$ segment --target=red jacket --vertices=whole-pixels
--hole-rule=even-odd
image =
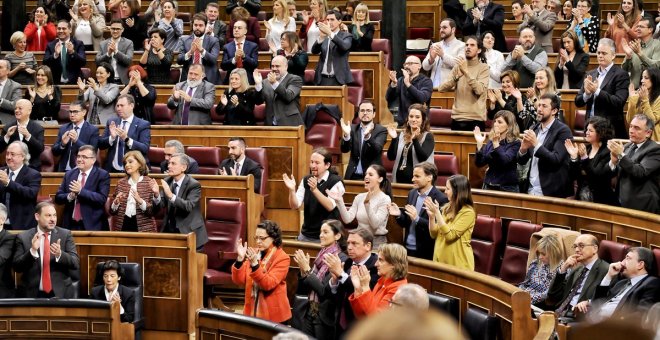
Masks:
[[[360,318],[370,315],[378,311],[389,307],[389,302],[401,285],[407,284],[407,279],[395,281],[390,278],[380,277],[373,290],[365,292],[359,296],[356,297],[354,293],[348,298],[356,318]]]
[[[40,39],[37,33],[37,26],[33,22],[29,22],[26,26],[24,30],[24,34],[26,35],[27,51],[33,51],[44,52],[46,49],[48,43],[56,38],[56,27],[51,21],[43,28]]]

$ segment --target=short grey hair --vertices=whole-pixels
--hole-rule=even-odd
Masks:
[[[612,39],[608,38],[601,38],[598,43],[599,48],[602,45],[610,48],[611,51],[614,55],[616,52],[615,42]]]
[[[186,170],[189,166],[190,162],[190,158],[184,153],[176,153],[171,156],[172,158],[176,157],[180,160],[182,164],[185,164],[186,168]]]
[[[647,130],[653,130],[655,125],[655,122],[651,117],[644,114],[635,114],[633,118],[633,119],[637,119],[643,121],[645,121],[645,123]]]
[[[18,145],[22,152],[24,156],[24,164],[27,165],[28,165],[31,158],[31,156],[29,152],[29,149],[26,143],[19,141],[15,141],[9,144],[8,149],[10,146],[15,144]]]
[[[171,147],[175,148],[177,154],[178,153],[185,153],[185,149],[183,144],[180,141],[176,140],[167,140],[165,144],[165,148],[169,148]]]
[[[4,204],[0,203],[0,220],[2,220],[4,224],[5,220],[6,221],[8,214],[8,210],[6,206]]]
[[[7,68],[10,69],[11,69],[11,64],[8,60],[4,59],[0,59],[0,63],[4,63]]]
[[[412,283],[408,283],[403,285],[397,290],[392,299],[398,306],[414,309],[422,311],[428,310],[429,304],[429,299],[427,291],[424,288],[417,284]]]

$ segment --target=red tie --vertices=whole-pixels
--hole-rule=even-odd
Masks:
[[[81,221],[82,219],[81,209],[81,205],[78,199],[76,199],[76,203],[75,204],[73,213],[73,217],[75,221]],[[83,187],[84,188],[86,180],[86,173],[82,171],[81,187],[81,191]]]
[[[193,62],[193,64],[201,64],[201,54],[200,52],[196,50],[194,53]]]
[[[43,292],[47,293],[51,292],[52,288],[50,270],[50,249],[49,234],[44,232],[44,242],[43,255],[42,276],[42,280]]]
[[[236,57],[236,67],[239,68],[243,68],[243,58],[241,57]],[[242,49],[242,44],[243,43],[237,42],[237,51]]]

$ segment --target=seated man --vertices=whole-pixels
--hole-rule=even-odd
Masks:
[[[0,122],[5,125],[9,124],[15,121],[14,112],[16,103],[22,96],[22,90],[20,84],[8,78],[11,66],[10,62],[4,59],[0,59]]]
[[[415,56],[407,56],[401,76],[397,80],[396,71],[390,71],[389,75],[390,85],[387,90],[386,96],[388,107],[392,107],[398,100],[398,113],[395,119],[401,126],[408,116],[408,108],[414,103],[425,104],[429,107],[433,88],[433,81],[420,72],[421,68],[421,62],[419,58]]]
[[[340,30],[341,21],[341,13],[337,11],[331,10],[326,13],[325,21],[317,23],[320,34],[319,39],[312,45],[311,52],[314,54],[320,54],[318,62],[315,71],[314,84],[324,86],[337,86],[351,83],[353,80],[348,59],[353,39],[352,35],[346,31]]]
[[[411,283],[407,283],[398,288],[398,289],[392,298],[391,305],[393,306],[402,307],[424,311],[428,310],[429,306],[429,297],[427,291],[418,284]]]
[[[256,91],[260,92],[266,104],[266,115],[265,126],[298,126],[304,124],[300,112],[300,94],[303,83],[302,79],[298,76],[287,72],[288,68],[288,64],[287,59],[283,56],[275,56],[271,62],[271,72],[268,74],[267,81],[264,82],[259,72],[255,70],[253,75],[255,80],[255,87]]]
[[[520,78],[519,83],[519,88],[528,88],[533,86],[535,78],[536,72],[544,68],[548,65],[548,57],[546,51],[535,43],[536,38],[532,29],[525,28],[520,31],[519,44],[515,46],[514,50],[506,57],[504,67],[502,71],[509,70],[514,70],[518,73]]]
[[[246,176],[250,174],[254,176],[254,189],[256,193],[260,193],[260,185],[262,176],[263,168],[259,163],[249,158],[245,154],[245,150],[247,146],[245,140],[241,137],[230,137],[228,144],[228,149],[229,157],[220,163],[219,175]]]
[[[85,46],[82,42],[71,37],[71,23],[67,20],[60,20],[57,24],[57,38],[49,43],[46,48],[43,61],[43,64],[49,66],[51,70],[55,84],[68,84],[75,85],[81,74],[81,68],[85,66],[86,62]]]
[[[133,41],[121,36],[124,29],[122,19],[112,19],[110,26],[111,37],[105,40],[100,43],[100,51],[96,57],[96,64],[98,65],[103,62],[110,64],[113,68],[113,72],[115,79],[108,79],[108,82],[120,83],[126,85],[129,81],[128,69],[131,65],[134,52]]]
[[[64,205],[62,221],[62,227],[72,230],[108,230],[108,221],[104,207],[107,200],[110,188],[110,177],[107,171],[95,166],[97,158],[96,149],[90,145],[84,145],[79,150],[77,156],[77,167],[67,172],[64,177],[55,197],[55,203]]]
[[[440,22],[440,41],[431,45],[428,53],[422,63],[422,68],[426,71],[431,71],[430,77],[433,82],[433,87],[436,87],[450,79],[451,73],[455,65],[458,58],[464,56],[465,43],[455,37],[456,25],[454,19],[446,18]]]
[[[386,128],[379,124],[373,122],[376,111],[375,105],[369,101],[364,101],[359,105],[358,116],[360,119],[360,123],[351,125],[345,123],[343,119],[341,121],[343,136],[341,140],[341,151],[344,153],[350,152],[349,162],[345,174],[344,179],[355,180],[360,180],[364,179],[364,172],[373,164],[382,165],[382,155],[383,147],[387,138],[387,132]]]
[[[92,288],[90,296],[92,299],[104,301],[115,301],[120,303],[120,316],[121,322],[133,322],[135,310],[135,297],[133,291],[120,283],[120,280],[124,274],[123,269],[119,263],[115,260],[110,260],[105,262],[102,269],[103,277],[103,284]]]
[[[532,29],[540,47],[545,50],[546,53],[553,53],[552,39],[554,27],[557,20],[557,14],[546,9],[546,0],[531,0],[532,6],[525,4],[522,10],[526,15],[526,17],[518,27],[519,33],[523,28],[528,28]]]
[[[172,155],[177,153],[181,153],[185,154],[185,149],[183,145],[180,141],[176,140],[167,140],[164,146],[164,154],[165,160],[160,163],[161,174],[162,173],[166,175],[168,171],[169,161]],[[197,161],[192,158],[193,157],[188,156],[189,160],[189,166],[184,173],[189,174],[199,174],[199,166]]]
[[[169,98],[167,104],[168,108],[176,111],[172,125],[208,125],[212,124],[210,111],[213,107],[215,99],[215,85],[205,80],[204,79],[204,67],[200,64],[193,64],[188,69],[187,76],[187,80],[177,83],[173,89],[173,93]]]
[[[13,254],[16,235],[9,232],[4,228],[4,224],[8,216],[8,210],[4,204],[0,203],[0,299],[13,298],[15,293],[15,287],[14,278],[12,272],[12,263],[11,261]]]
[[[75,168],[77,163],[76,157],[79,149],[85,145],[89,145],[95,148],[98,146],[99,133],[98,128],[85,120],[87,109],[86,103],[81,101],[75,101],[69,105],[69,111],[70,123],[62,124],[59,130],[57,138],[51,149],[53,155],[60,157],[56,168],[58,172],[64,172]]]
[[[8,216],[4,223],[4,228],[10,230],[23,230],[31,228],[35,226],[36,222],[32,216],[36,203],[41,184],[41,173],[27,166],[29,162],[30,156],[27,145],[19,141],[15,141],[8,146],[5,153],[7,167],[0,168],[0,202],[4,203],[8,209]]]
[[[206,16],[202,13],[196,13],[191,20],[193,33],[180,40],[179,46],[177,63],[183,66],[181,80],[186,80],[190,65],[195,64],[203,64],[207,81],[214,85],[220,84],[220,75],[218,71],[217,62],[220,46],[218,39],[213,36],[205,34],[208,20]]]
[[[227,73],[223,83],[228,86],[229,82],[229,74],[236,68],[244,68],[247,73],[249,83],[254,84],[253,72],[258,67],[258,46],[256,43],[246,40],[247,28],[247,23],[242,20],[238,20],[234,23],[233,30],[234,40],[224,45],[223,50],[223,56],[221,64],[221,68]]]
[[[41,171],[41,165],[40,156],[44,149],[44,128],[38,123],[30,118],[32,110],[32,103],[26,99],[18,99],[14,112],[15,116],[15,121],[4,125],[2,132],[4,138],[0,138],[0,152],[5,151],[10,143],[16,141],[20,141],[26,144],[28,148],[30,156],[29,161],[29,166],[37,171]]]

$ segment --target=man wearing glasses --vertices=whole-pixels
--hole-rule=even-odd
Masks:
[[[654,30],[653,19],[646,17],[642,17],[638,23],[633,29],[639,39],[627,42],[622,42],[626,56],[622,66],[623,70],[630,73],[630,82],[634,84],[634,88],[639,88],[641,76],[644,69],[655,67],[660,67],[660,41],[653,38]]]
[[[349,162],[345,174],[344,179],[351,180],[360,180],[364,179],[364,174],[368,167],[374,164],[382,165],[381,158],[384,144],[387,138],[387,132],[386,128],[379,124],[373,122],[376,111],[374,104],[370,101],[364,101],[359,105],[358,116],[361,123],[352,125],[343,119],[340,120],[342,130],[341,149],[342,153],[350,152]]]
[[[590,234],[584,234],[577,237],[573,245],[575,254],[568,257],[560,267],[549,289],[546,301],[547,306],[556,312],[560,316],[560,321],[569,322],[574,320],[574,309],[579,303],[593,298],[597,288],[609,270],[609,264],[605,261],[598,258],[598,239],[594,236]]]
[[[110,26],[111,37],[108,39],[101,42],[100,47],[101,51],[96,55],[96,64],[98,65],[103,62],[107,62],[113,67],[115,79],[110,79],[107,81],[125,85],[129,83],[128,69],[131,65],[134,52],[134,49],[132,41],[122,37],[123,29],[122,19],[113,19]]]
[[[55,203],[64,204],[64,209],[61,226],[70,230],[92,230],[97,231],[108,230],[108,222],[104,208],[110,188],[110,181],[109,172],[94,165],[97,157],[96,147],[89,145],[84,145],[79,148],[76,157],[76,167],[66,172],[62,182],[56,194]]]
[[[389,75],[390,85],[387,90],[386,96],[388,107],[392,107],[397,100],[399,101],[398,110],[398,116],[394,117],[400,127],[408,116],[408,109],[411,105],[416,103],[430,105],[430,101],[433,90],[433,81],[425,75],[421,74],[420,71],[422,66],[419,58],[415,56],[409,56],[404,63],[404,67],[401,71],[403,75],[397,79],[396,71],[390,71]]]
[[[60,156],[59,162],[56,168],[57,172],[64,172],[73,169],[77,166],[77,162],[76,157],[80,148],[85,145],[90,145],[95,149],[98,144],[99,133],[98,128],[85,120],[87,110],[86,103],[81,101],[75,101],[69,105],[69,111],[70,123],[64,124],[60,127],[56,141],[51,149],[54,156]]]

